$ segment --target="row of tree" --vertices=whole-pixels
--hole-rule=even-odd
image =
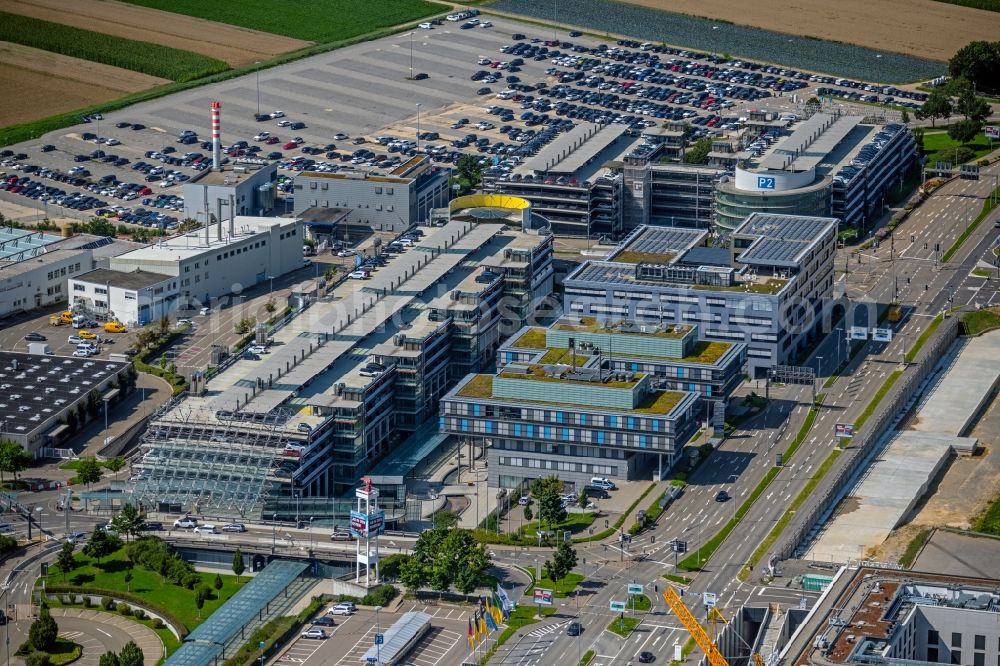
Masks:
[[[989,103],[984,99],[976,95],[975,90],[969,80],[962,78],[956,78],[931,92],[922,107],[915,112],[916,117],[921,120],[930,119],[933,127],[937,119],[947,120],[954,115],[961,115],[963,119],[949,125],[948,134],[953,140],[960,143],[970,143],[982,131],[986,121],[992,112]]]

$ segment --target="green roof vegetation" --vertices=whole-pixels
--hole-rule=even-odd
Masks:
[[[714,364],[731,348],[732,344],[724,342],[716,342],[700,341],[695,344],[690,353],[681,360],[685,362],[693,363]]]
[[[683,397],[684,393],[673,391],[649,392],[637,407],[631,411],[648,414],[668,414],[673,410]]]
[[[546,349],[546,331],[542,328],[530,328],[521,335],[512,345],[514,348],[533,349]]]
[[[542,364],[572,364],[573,355],[571,350],[564,348],[550,348],[542,358],[541,361]],[[577,366],[579,366],[591,356],[583,351],[577,355]]]
[[[503,378],[518,379],[579,385],[586,385],[598,387],[621,389],[632,389],[640,382],[644,375],[636,372],[632,381],[615,381],[593,382],[581,380],[568,379],[561,377],[548,375],[540,365],[532,365],[527,367],[531,372],[523,373],[507,369],[501,371],[499,376]]]
[[[640,263],[667,264],[674,257],[674,253],[654,253],[625,250],[613,256],[610,260],[614,262],[639,264]]]
[[[691,288],[706,290],[723,291],[742,292],[764,294],[778,294],[790,280],[781,278],[771,278],[761,282],[745,282],[732,286],[723,286],[699,284],[690,284]]]
[[[659,337],[679,339],[683,337],[691,331],[692,327],[687,325],[672,325],[667,329],[655,329],[651,327],[649,331],[644,333],[636,333],[622,332],[615,326],[608,326],[600,324],[596,318],[588,316],[583,316],[578,318],[578,323],[569,321],[561,320],[552,325],[553,330],[587,332],[592,333],[630,335],[650,335]]]
[[[492,389],[493,379],[493,375],[481,375],[474,375],[462,388],[457,395],[464,397],[481,398],[491,398],[493,393]]]

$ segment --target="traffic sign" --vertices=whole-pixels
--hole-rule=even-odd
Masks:
[[[626,602],[620,601],[610,600],[610,610],[613,612],[624,612],[626,608]]]
[[[258,649],[264,650],[266,646],[266,642],[264,641],[260,641],[258,647],[260,648]]]
[[[374,640],[375,645],[380,645],[384,644],[384,635],[379,633],[378,633],[376,634],[375,635],[375,642]]]
[[[851,340],[868,340],[868,331],[867,327],[861,326],[850,326],[849,336]]]
[[[675,539],[671,541],[671,545],[672,551],[676,553],[681,554],[687,553],[688,549],[688,543],[684,540]]]
[[[717,600],[717,594],[710,592],[703,592],[703,602],[706,607],[713,608],[716,606]]]
[[[628,594],[632,595],[643,594],[644,590],[644,586],[641,584],[636,584],[630,583],[627,588]]]
[[[888,328],[874,328],[872,331],[872,337],[873,341],[878,342],[891,342],[892,338],[892,330]]]

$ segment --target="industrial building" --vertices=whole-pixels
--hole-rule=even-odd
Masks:
[[[616,156],[632,142],[622,124],[598,125],[590,123],[580,123],[570,131],[559,136],[537,154],[515,168],[511,174],[501,179],[487,179],[484,185],[487,191],[521,197],[532,202],[533,210],[550,221],[552,233],[562,236],[594,237],[604,235],[616,237],[620,234],[622,221],[622,177],[607,168],[604,163]]]
[[[351,213],[340,223],[346,225],[363,225],[375,230],[401,232],[415,224],[426,224],[430,219],[432,209],[447,207],[450,195],[449,184],[450,170],[433,164],[427,155],[417,155],[390,170],[342,170],[335,173],[303,171],[294,176],[294,209],[296,216],[304,214],[306,210],[320,208],[343,209]]]
[[[177,306],[179,278],[142,270],[127,272],[108,269],[97,269],[68,279],[69,306],[76,311],[83,311],[100,320],[116,320],[128,326],[143,326],[173,312]]]
[[[276,208],[277,194],[278,162],[261,164],[249,163],[222,166],[200,172],[183,184],[184,217],[204,223],[211,223],[234,216],[265,216]]]
[[[66,238],[37,231],[6,227],[0,229],[0,316],[41,307],[68,300],[68,278],[88,272],[99,266],[107,266],[112,256],[144,246],[141,244],[88,234],[82,234]]]
[[[809,612],[797,614],[784,630],[774,632],[776,640],[763,648],[765,660],[773,652],[775,663],[796,666],[808,664],[886,666],[894,664],[955,664],[963,666],[994,666],[1000,662],[1000,592],[995,579],[948,576],[918,571],[902,571],[871,567],[861,563],[840,568],[829,580],[823,595]],[[783,614],[775,619],[779,623],[785,618]]]
[[[190,307],[196,304],[208,305],[212,299],[232,294],[238,294],[244,289],[301,268],[304,260],[302,251],[303,227],[298,219],[234,216],[225,223],[220,220],[199,230],[180,235],[113,258],[109,264],[113,270],[129,273],[139,270],[178,278],[176,287],[178,307]]]
[[[641,226],[630,234],[604,261],[585,261],[565,278],[564,310],[568,315],[599,320],[698,326],[700,340],[740,342],[747,344],[747,371],[754,377],[762,377],[770,366],[791,363],[816,335],[825,314],[822,307],[832,294],[838,220],[827,218],[752,213],[731,234],[728,248],[707,247],[708,232],[703,230]]]
[[[41,449],[58,446],[74,432],[73,424],[80,424],[102,412],[106,401],[114,401],[124,392],[123,383],[130,383],[124,376],[133,372],[131,364],[98,359],[70,357],[0,351],[0,372],[3,376],[3,382],[0,386],[0,438],[14,441],[36,456],[41,455]]]
[[[193,379],[191,394],[157,414],[141,444],[143,454],[140,478],[125,488],[135,499],[149,506],[165,505],[180,510],[210,510],[212,515],[291,518],[306,515],[329,520],[332,512],[345,520],[358,478],[392,455],[402,440],[437,410],[439,398],[462,376],[451,367],[478,368],[493,358],[500,341],[498,333],[508,278],[500,270],[510,269],[511,288],[527,294],[516,302],[539,302],[551,288],[551,240],[543,220],[531,214],[529,202],[514,198],[481,195],[454,200],[449,221],[442,227],[425,227],[425,236],[366,280],[349,280],[337,286],[334,298],[305,301],[306,308],[270,334],[270,350],[259,359],[242,359],[212,377],[210,390],[198,376]],[[528,258],[537,275],[513,264],[515,259]],[[467,312],[477,312],[484,326],[464,318]],[[400,506],[388,507],[390,521],[401,515]],[[384,495],[404,502],[393,489]]]

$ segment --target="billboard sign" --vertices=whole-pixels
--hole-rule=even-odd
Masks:
[[[888,328],[874,328],[872,331],[872,339],[877,342],[891,342],[892,338],[892,330]]]
[[[384,533],[384,511],[379,511],[370,515],[355,511],[351,511],[350,520],[350,531],[353,537],[366,538]]]
[[[868,331],[867,327],[861,326],[850,326],[849,336],[851,340],[868,340]]]
[[[985,136],[989,139],[1000,139],[1000,127],[996,126],[987,126],[984,128]]]
[[[535,588],[533,591],[533,602],[537,605],[545,605],[549,606],[553,605],[553,592],[551,589]]]
[[[854,424],[849,424],[837,423],[835,426],[835,436],[838,438],[854,438]]]

